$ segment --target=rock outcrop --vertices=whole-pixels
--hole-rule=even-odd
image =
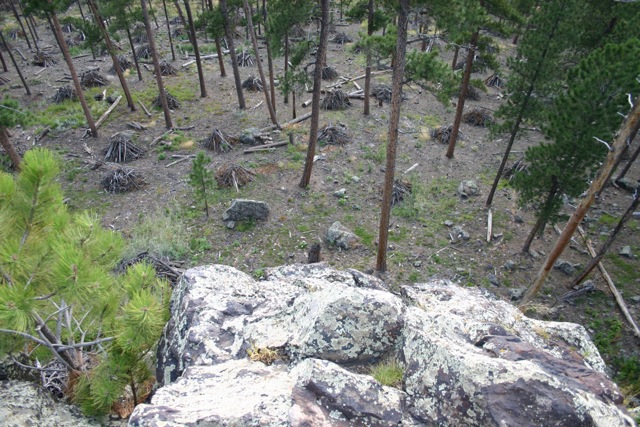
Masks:
[[[216,265],[187,270],[172,299],[172,315],[159,348],[158,380],[162,386],[149,403],[137,406],[129,422],[133,426],[257,425],[264,426],[417,426],[421,425],[480,426],[577,426],[634,425],[621,405],[623,399],[616,385],[605,376],[605,365],[583,327],[570,323],[544,322],[526,318],[516,308],[478,289],[465,288],[443,281],[404,287],[400,296],[389,292],[382,281],[354,270],[337,271],[321,263],[279,267],[268,271],[261,282],[231,267]],[[371,365],[386,359],[397,359],[404,372],[398,388],[382,385],[369,374]]]

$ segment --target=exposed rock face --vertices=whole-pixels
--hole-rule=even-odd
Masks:
[[[77,408],[62,403],[53,398],[51,394],[35,384],[28,382],[10,380],[0,382],[0,424],[4,427],[22,427],[26,426],[55,427],[79,427],[100,426],[97,422],[92,422],[80,414]]]
[[[401,297],[388,292],[382,281],[355,271],[336,271],[321,263],[281,267],[267,271],[266,280],[258,281],[230,267],[218,265],[190,269],[173,293],[172,316],[159,349],[158,375],[161,386],[148,405],[138,405],[129,423],[134,426],[256,425],[265,426],[394,426],[398,425],[513,426],[577,426],[634,425],[620,405],[622,398],[616,386],[604,374],[605,366],[582,326],[566,323],[544,322],[526,318],[514,307],[479,291],[440,281],[403,288]],[[390,389],[366,374],[369,362],[392,356],[404,367],[402,387]],[[278,350],[281,358],[269,366],[246,357],[258,348]]]
[[[223,221],[240,221],[252,219],[259,220],[267,220],[269,213],[269,207],[266,202],[243,199],[234,199],[231,205],[223,214]]]

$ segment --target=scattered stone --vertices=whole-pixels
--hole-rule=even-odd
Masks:
[[[458,194],[464,199],[469,197],[478,195],[478,188],[477,183],[473,180],[463,180],[459,185],[457,189]]]
[[[516,266],[514,262],[510,260],[509,260],[504,264],[504,268],[509,271],[513,271],[514,270]]]
[[[522,298],[525,293],[527,289],[525,288],[514,288],[509,290],[509,294],[512,301],[518,300]]]
[[[334,192],[334,196],[338,198],[345,198],[346,194],[346,188],[342,188]]]
[[[269,213],[269,205],[265,202],[253,200],[241,199],[234,199],[230,207],[224,212],[222,217],[224,221],[239,221],[255,219],[256,220],[267,220]]]
[[[449,220],[445,220],[443,224],[444,225],[449,228],[450,228],[454,225],[453,221]]]
[[[487,278],[492,285],[497,287],[500,286],[500,283],[496,275],[491,273],[487,275]]]
[[[466,241],[470,239],[470,236],[462,227],[458,226],[454,226],[450,234],[453,242],[457,241],[462,240]]]
[[[351,177],[351,181],[355,183],[356,183],[360,182],[361,178],[357,176],[355,176],[355,175]]]
[[[628,299],[634,303],[639,304],[640,302],[640,295],[635,296],[631,297]]]
[[[573,275],[575,271],[575,265],[565,260],[559,259],[554,263],[554,268],[569,276]]]
[[[514,222],[520,224],[524,223],[524,219],[519,215],[515,214],[517,215],[514,215]]]
[[[620,179],[615,181],[618,186],[626,191],[634,193],[638,187],[638,182],[637,182],[625,177],[625,178]]]
[[[414,267],[419,268],[422,266],[423,262],[419,260],[417,262],[416,260],[413,264]]]
[[[619,253],[621,256],[629,258],[634,258],[634,256],[632,252],[631,247],[627,245],[628,246],[623,246]]]
[[[633,212],[632,215],[633,218],[640,218],[640,211],[638,212]]]
[[[529,252],[532,258],[536,259],[540,258],[541,254],[535,250],[531,249]]]
[[[338,221],[335,221],[330,227],[327,232],[326,239],[328,243],[336,246],[343,249],[347,250],[352,248],[357,241],[357,236]]]

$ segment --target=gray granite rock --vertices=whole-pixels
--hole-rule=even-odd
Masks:
[[[330,227],[327,232],[326,237],[327,242],[340,248],[346,250],[351,249],[358,239],[356,235],[347,228],[340,223],[341,222],[335,221]]]
[[[253,200],[241,199],[236,199],[232,201],[231,206],[224,212],[222,217],[224,221],[231,221],[256,220],[266,220],[269,215],[269,205],[265,202]]]
[[[458,194],[463,198],[467,198],[469,197],[478,195],[478,188],[477,183],[473,180],[462,180],[457,189]]]

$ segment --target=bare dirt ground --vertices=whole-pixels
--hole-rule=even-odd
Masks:
[[[153,115],[149,118],[138,104],[136,112],[129,112],[124,98],[100,129],[100,138],[83,138],[86,126],[77,120],[61,121],[46,137],[36,142],[34,137],[45,127],[41,123],[11,130],[11,139],[21,153],[37,145],[57,151],[64,163],[60,179],[72,208],[96,210],[103,218],[104,225],[122,233],[138,245],[129,252],[146,249],[140,239],[169,239],[164,245],[180,247],[168,252],[188,266],[209,263],[227,263],[259,278],[264,267],[305,262],[310,244],[322,242],[321,259],[332,266],[372,272],[375,261],[389,106],[372,100],[371,116],[362,115],[362,100],[351,100],[351,107],[343,111],[322,111],[320,125],[344,125],[352,141],[344,145],[320,145],[309,189],[299,188],[308,136],[308,121],[269,134],[274,141],[285,141],[292,132],[297,144],[249,154],[241,143],[228,153],[208,152],[213,173],[224,163],[238,164],[256,173],[256,179],[237,193],[232,189],[215,189],[208,220],[195,201],[186,177],[191,169],[191,160],[171,165],[175,155],[196,154],[199,143],[216,128],[235,137],[250,128],[259,129],[270,124],[262,92],[245,92],[247,110],[238,110],[229,57],[225,57],[227,77],[221,79],[217,60],[204,61],[208,97],[200,98],[195,64],[184,67],[186,41],[181,40],[180,58],[173,63],[179,75],[164,77],[167,90],[182,101],[181,107],[173,112],[174,126],[190,129],[178,131],[152,146],[151,142],[166,131],[161,110],[150,108],[157,91],[152,73],[144,67],[142,83],[131,69],[127,79],[135,100],[143,102]],[[533,222],[532,209],[518,207],[516,193],[507,185],[500,186],[493,204],[493,239],[487,243],[485,200],[507,141],[490,137],[487,129],[462,124],[463,140],[458,143],[453,160],[444,156],[446,147],[430,138],[431,129],[453,122],[455,99],[446,107],[413,84],[404,87],[396,176],[413,184],[413,195],[393,209],[386,280],[393,288],[427,280],[434,276],[448,278],[464,286],[483,287],[501,298],[510,299],[512,291],[529,286],[558,234],[550,227],[533,244],[534,256],[520,251]],[[623,365],[620,360],[638,356],[639,347],[599,271],[591,274],[597,291],[563,303],[561,298],[573,278],[554,269],[529,315],[547,319],[583,323],[618,376],[620,372],[637,381],[640,371],[636,360]],[[24,53],[28,62],[15,55],[34,93],[27,97],[13,68],[1,75],[11,81],[0,87],[1,95],[17,98],[24,107],[36,113],[46,110],[48,115],[69,113],[51,109],[53,96],[67,70],[57,46],[48,50],[59,63],[45,70],[30,63],[33,56],[22,38],[10,42]],[[148,184],[142,189],[122,194],[107,194],[100,184],[111,165],[94,168],[103,157],[111,134],[132,131],[135,143],[146,150],[144,156],[126,165],[141,174]],[[640,319],[640,260],[619,256],[620,248],[630,245],[633,253],[640,256],[639,217],[632,218],[603,263],[622,293],[635,320]],[[631,193],[610,186],[591,210],[584,226],[596,250],[631,202]],[[231,231],[222,223],[222,214],[235,197],[267,201],[271,209],[269,221],[243,224]],[[111,63],[107,54],[94,61],[89,55],[74,61],[79,73],[95,67],[110,80],[108,86],[85,91],[96,116],[109,108],[105,101],[95,101],[93,96],[106,89],[106,95],[123,94],[116,77],[108,73]],[[352,52],[351,45],[330,44],[327,61],[341,76],[354,77],[364,73],[363,58]],[[339,221],[360,236],[356,247],[346,251],[329,246],[323,238],[332,222]],[[490,87],[479,101],[467,101],[465,111],[478,107],[494,110],[504,101],[501,91]],[[584,241],[576,235],[573,244],[560,258],[584,266],[589,260]],[[543,139],[541,133],[531,131],[516,143],[509,165],[522,156],[527,147]],[[480,195],[463,200],[455,191],[460,181],[476,180]],[[163,58],[171,61],[163,19],[155,35]],[[291,109],[277,93],[277,114],[281,124],[291,119]],[[465,229],[470,239],[452,241],[452,229],[445,224],[445,220]],[[54,46],[54,40],[40,20],[41,46]],[[335,29],[357,39],[358,25],[338,25]],[[390,72],[375,76],[373,84],[390,83]],[[299,104],[311,97],[305,92],[298,98],[298,115],[310,111]],[[241,69],[242,80],[258,73],[255,66]],[[201,48],[213,53],[213,42],[202,35]],[[497,39],[504,53],[514,48],[508,39]],[[136,121],[148,129],[133,132],[125,123]],[[564,210],[569,215],[577,201],[568,199]],[[636,180],[640,171],[635,165],[626,176]],[[282,73],[282,58],[275,58],[276,74]],[[441,46],[443,59],[450,62],[452,53]],[[131,60],[124,38],[119,44]],[[345,197],[335,197],[334,192],[344,188]],[[346,83],[342,90],[355,90],[353,83]],[[237,44],[249,48],[249,43],[238,38]],[[484,79],[491,71],[472,76]],[[630,399],[640,391],[628,389]],[[402,173],[417,164],[409,173]]]

